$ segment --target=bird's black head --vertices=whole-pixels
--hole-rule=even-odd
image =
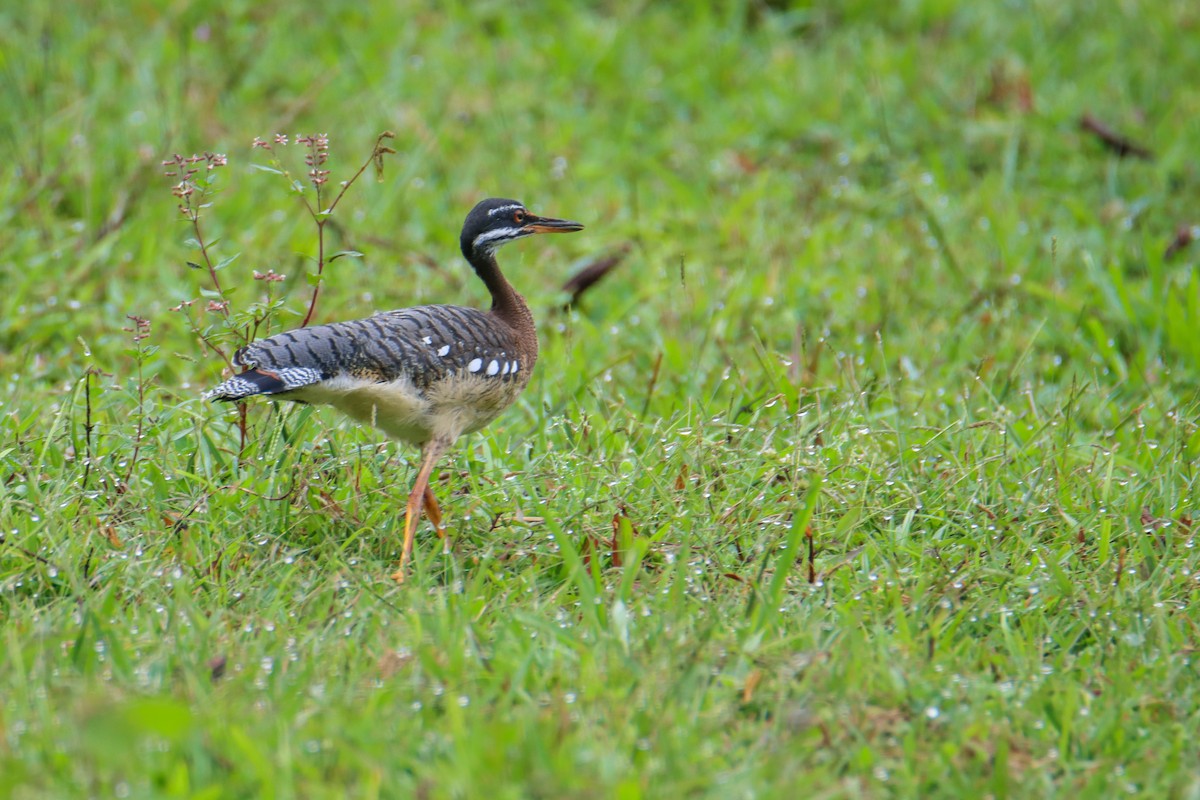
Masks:
[[[584,226],[573,221],[537,216],[528,212],[523,204],[512,199],[491,198],[477,204],[466,217],[461,234],[461,249],[468,260],[473,260],[472,256],[489,254],[499,246],[534,234],[572,232],[581,230]]]

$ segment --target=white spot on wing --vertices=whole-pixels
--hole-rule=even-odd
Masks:
[[[472,373],[478,372],[482,366],[482,361],[478,358],[474,358],[468,365],[468,371]]]
[[[512,370],[511,370],[513,374],[517,373],[519,369],[519,362],[515,360],[512,363]]]
[[[428,336],[424,336],[422,342],[427,345],[432,345],[432,338]]]
[[[449,353],[450,349],[450,345],[445,345],[439,349],[437,353],[438,357],[445,357]]]
[[[486,374],[489,376],[494,376],[499,372],[500,368],[498,361],[492,360],[489,364],[487,368]]]
[[[510,372],[511,364],[506,361],[503,365],[501,373],[502,376],[506,375]]]

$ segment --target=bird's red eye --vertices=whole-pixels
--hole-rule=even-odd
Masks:
[[[525,212],[519,210],[514,213],[514,221],[518,224],[524,223],[526,216]]]

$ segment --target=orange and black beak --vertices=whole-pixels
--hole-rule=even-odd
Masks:
[[[559,233],[574,232],[582,230],[584,226],[577,222],[547,217],[539,217],[531,214],[527,214],[523,230],[533,233]]]

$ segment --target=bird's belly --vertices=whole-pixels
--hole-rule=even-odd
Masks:
[[[431,385],[426,394],[436,434],[455,436],[480,430],[501,414],[520,394],[527,382],[527,378],[504,380],[494,377],[464,374],[460,373]]]
[[[338,378],[314,384],[292,394],[295,399],[314,404],[330,405],[359,422],[374,426],[392,438],[420,445],[429,439],[433,431],[430,403],[407,378],[386,382],[377,382],[364,379]]]

